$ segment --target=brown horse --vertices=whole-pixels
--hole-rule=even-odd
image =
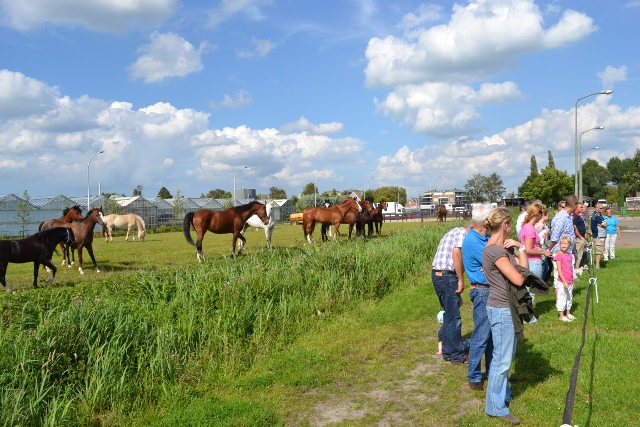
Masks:
[[[79,265],[78,269],[80,274],[84,274],[82,267],[83,263],[82,254],[82,250],[85,246],[89,255],[93,263],[94,269],[99,273],[100,271],[97,265],[93,252],[92,244],[94,236],[94,228],[97,223],[104,227],[105,225],[102,207],[89,210],[86,216],[80,220],[72,223],[65,223],[61,221],[53,220],[53,225],[57,227],[62,227],[71,228],[75,236],[77,246],[79,261]]]
[[[383,210],[387,210],[387,203],[385,199],[382,199],[379,203],[377,207],[371,212],[371,221],[375,227],[375,231],[378,237],[382,236],[381,235],[382,225],[384,220]],[[369,230],[369,237],[372,233],[372,228],[370,225]]]
[[[369,221],[371,212],[373,208],[370,201],[366,199],[358,202],[362,209],[359,213],[356,209],[349,209],[342,219],[341,224],[349,224],[349,239],[351,239],[354,226],[356,227],[356,237],[360,236],[364,237],[364,225]],[[328,241],[327,231],[331,225],[327,224],[322,224],[321,231],[322,237],[322,241]],[[350,202],[348,199],[339,204]]]
[[[54,219],[45,221],[40,224],[38,230],[39,232],[47,230],[54,227],[54,225],[52,225],[52,221],[61,221],[66,223],[70,223],[74,221],[82,219],[82,209],[77,205],[63,210],[63,216],[56,220]],[[75,257],[72,251],[73,259],[74,260],[70,260],[68,247],[63,243],[61,241],[59,245],[62,251],[63,257],[62,266],[67,262],[68,266],[71,267],[75,261]]]
[[[183,233],[188,243],[196,246],[197,252],[197,258],[200,262],[204,256],[202,252],[202,241],[205,234],[208,231],[219,234],[233,233],[232,248],[232,255],[235,255],[236,243],[237,239],[241,239],[241,245],[238,251],[239,256],[244,248],[246,240],[242,234],[244,225],[251,216],[256,215],[266,226],[269,222],[269,217],[265,206],[267,205],[254,201],[248,204],[227,209],[223,211],[216,211],[204,209],[195,212],[191,212],[186,215],[183,222]],[[193,226],[198,236],[196,244],[193,241],[190,234],[190,226]]]
[[[447,212],[447,211],[446,207],[442,206],[438,206],[436,209],[437,222],[443,223],[443,221],[446,222]]]
[[[316,222],[323,224],[332,224],[335,229],[334,239],[339,233],[339,226],[347,212],[351,209],[361,212],[363,210],[354,197],[345,201],[345,202],[329,208],[313,207],[306,208],[303,212],[303,225],[304,235],[309,243],[314,243],[313,234]]]

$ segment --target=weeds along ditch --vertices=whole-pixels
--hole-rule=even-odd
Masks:
[[[283,347],[299,334],[328,316],[343,311],[365,299],[379,299],[416,275],[427,274],[429,262],[443,231],[422,227],[367,241],[360,239],[279,249],[233,259],[229,258],[178,268],[155,269],[111,277],[75,287],[62,287],[22,292],[2,299],[0,378],[1,389],[0,426],[51,426],[104,425],[105,421],[146,408],[181,382],[221,381],[234,376],[248,368],[257,354]]]

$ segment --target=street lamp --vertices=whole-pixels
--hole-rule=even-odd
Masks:
[[[99,154],[104,153],[104,151],[105,150],[94,153],[88,161],[87,170],[87,184],[88,188],[87,205],[87,210],[90,210],[90,178],[89,180],[90,174],[90,165],[91,161],[95,156]]]
[[[398,197],[397,203],[399,206],[399,184],[403,182],[404,180],[403,178],[402,180],[398,182],[397,187],[397,193],[398,193],[397,197]],[[396,209],[396,214],[397,212],[397,207]]]
[[[318,206],[317,205],[317,191],[318,193],[317,186],[317,181],[318,177],[327,175],[324,172],[323,174],[316,176],[314,183],[314,207]]]
[[[575,134],[575,170],[574,191],[576,194],[579,193],[578,182],[578,173],[579,167],[578,163],[580,154],[578,144],[578,132],[577,128],[578,122],[578,102],[583,99],[595,95],[610,95],[614,92],[611,90],[607,90],[590,94],[582,97],[577,100],[575,104],[575,128],[574,126]]]
[[[583,134],[593,130],[601,130],[605,128],[601,126],[597,126],[595,127],[581,132],[579,139],[579,152],[580,150],[579,159],[579,168],[578,195],[578,199],[581,204],[583,201],[583,188],[582,165],[582,153],[591,150],[599,149],[599,147],[590,148],[586,150],[582,151],[581,148],[581,140]]]
[[[233,190],[233,205],[235,208],[236,204],[236,177],[238,172],[243,169],[247,169],[248,167],[246,166],[242,166],[244,167],[241,167],[236,171],[234,175]]]
[[[372,178],[370,177],[368,178],[364,181],[363,187],[362,200],[366,199],[365,198],[366,190],[366,183]]]

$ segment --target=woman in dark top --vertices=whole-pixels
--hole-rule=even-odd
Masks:
[[[506,404],[512,400],[508,382],[508,375],[516,350],[516,338],[507,290],[510,282],[517,286],[523,286],[525,277],[516,270],[515,265],[519,264],[528,267],[527,256],[521,243],[515,240],[508,238],[511,234],[513,224],[510,211],[505,208],[498,208],[493,210],[483,226],[492,234],[483,252],[483,268],[486,279],[490,286],[490,291],[487,303],[487,313],[491,327],[493,347],[493,355],[489,371],[485,411],[488,415],[501,418],[513,425],[520,425],[519,419],[510,413]],[[518,261],[513,253],[513,248],[521,248]]]

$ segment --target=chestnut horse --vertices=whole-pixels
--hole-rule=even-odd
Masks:
[[[365,199],[357,203],[361,206],[362,210],[359,212],[354,209],[349,209],[342,219],[341,224],[349,224],[349,239],[351,239],[354,226],[356,227],[356,237],[360,236],[364,236],[364,224],[370,220],[370,213],[373,209],[370,201]],[[331,225],[323,224],[321,228],[322,240],[323,242],[328,240],[327,234],[327,230]],[[348,203],[348,199],[340,203]]]
[[[194,212],[189,212],[185,217],[183,223],[183,233],[188,243],[196,246],[197,252],[197,259],[200,262],[204,256],[202,250],[202,241],[205,234],[208,231],[219,234],[233,233],[232,246],[232,255],[235,256],[236,244],[238,238],[242,242],[237,254],[240,255],[244,247],[246,241],[242,233],[243,228],[248,219],[255,214],[265,224],[269,224],[269,217],[266,210],[266,205],[253,200],[251,203],[244,205],[227,209],[223,211],[216,211],[204,209]],[[193,241],[190,234],[190,226],[193,226],[198,236],[196,244]]]
[[[316,222],[323,224],[333,224],[335,229],[334,240],[339,233],[339,226],[347,212],[351,209],[361,212],[362,208],[355,198],[345,200],[345,202],[329,208],[313,207],[306,208],[303,212],[303,225],[304,235],[309,243],[314,243],[313,234]]]
[[[79,261],[79,265],[78,269],[80,274],[84,274],[82,267],[83,265],[82,250],[85,246],[93,264],[94,268],[98,273],[100,272],[95,259],[92,246],[94,235],[94,229],[96,224],[99,224],[104,227],[105,225],[102,207],[98,208],[94,208],[88,211],[86,216],[80,220],[72,223],[65,223],[61,221],[52,220],[54,226],[61,227],[71,228],[76,239]]]
[[[375,227],[375,231],[378,237],[382,236],[381,235],[382,226],[384,219],[383,210],[387,210],[387,203],[385,199],[382,199],[379,203],[377,207],[371,212],[371,222]],[[369,236],[371,236],[373,228],[370,223],[369,230]]]
[[[447,212],[447,211],[446,207],[442,206],[438,206],[436,209],[437,222],[438,222],[442,223],[443,221],[446,222]]]
[[[57,220],[63,222],[70,223],[74,221],[82,219],[82,209],[77,205],[63,210],[63,216]],[[70,268],[72,266],[75,260],[74,252],[72,252],[73,259],[70,259],[68,246],[61,242],[59,245],[62,251],[63,257],[62,266],[66,261]],[[52,222],[56,220],[48,220],[40,223],[38,230],[39,232],[47,230],[53,227]]]
[[[51,275],[48,283],[52,282],[56,273],[56,268],[50,261],[54,250],[57,245],[62,242],[73,247],[76,245],[73,233],[67,228],[59,227],[56,227],[37,233],[30,237],[16,241],[4,240],[0,240],[0,281],[8,293],[12,292],[5,279],[6,271],[9,263],[21,263],[34,262],[34,274],[33,287],[37,289],[37,284],[38,272],[40,264],[47,266],[51,270]]]

